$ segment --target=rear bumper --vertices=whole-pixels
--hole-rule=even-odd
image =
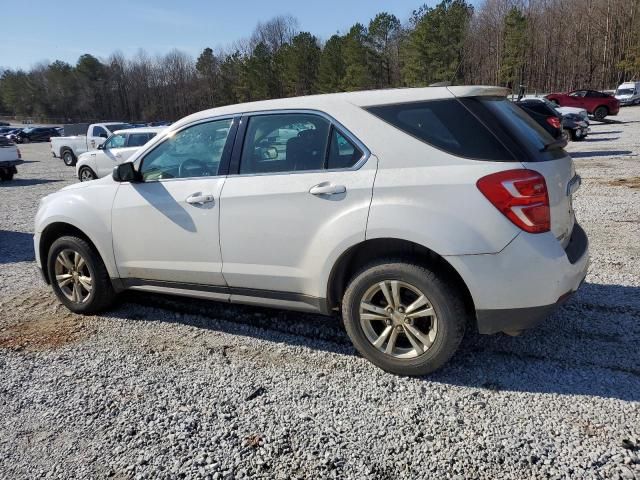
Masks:
[[[502,251],[493,255],[475,255],[447,257],[453,267],[459,272],[469,289],[475,305],[478,331],[485,334],[524,329],[534,327],[546,318],[578,289],[586,277],[589,262],[588,239],[583,229],[576,223],[567,247],[563,249],[552,233],[540,234],[520,234]]]

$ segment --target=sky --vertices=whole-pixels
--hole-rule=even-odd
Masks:
[[[82,53],[89,53],[104,59],[117,50],[129,58],[142,48],[151,55],[162,54],[176,48],[195,57],[206,47],[215,49],[227,47],[235,41],[249,36],[258,22],[263,22],[277,15],[290,14],[298,19],[300,30],[309,31],[324,41],[337,32],[344,33],[356,22],[366,24],[379,12],[388,11],[404,22],[426,0],[261,0],[107,0],[103,1],[83,0],[28,0],[18,8],[21,14],[3,17],[0,47],[0,67],[27,69],[40,62],[61,60],[74,64]],[[434,5],[437,0],[427,0],[428,5]]]

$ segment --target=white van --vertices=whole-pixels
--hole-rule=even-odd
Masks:
[[[627,82],[620,84],[615,93],[615,98],[620,101],[621,106],[634,105],[640,104],[640,81],[635,81],[631,82]]]

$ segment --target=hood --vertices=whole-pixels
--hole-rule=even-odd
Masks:
[[[114,182],[110,174],[106,176],[92,181],[79,182],[66,186],[59,190],[59,192],[68,191],[91,187],[95,185],[109,184]]]

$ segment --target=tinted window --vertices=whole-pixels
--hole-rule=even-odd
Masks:
[[[304,114],[274,114],[254,116],[250,118],[248,123],[241,156],[240,169],[241,174],[299,171],[323,169],[329,133],[329,122],[325,119],[316,115]]]
[[[96,137],[100,137],[102,135],[108,135],[106,130],[102,127],[98,126],[94,126],[92,136]]]
[[[361,159],[363,154],[354,144],[335,128],[332,128],[331,132],[329,150],[326,165],[327,169],[334,169],[349,168],[353,166]]]
[[[517,105],[519,105],[540,114],[545,115],[556,115],[556,112],[552,110],[542,102],[523,102]]]
[[[583,97],[585,96],[587,92],[583,90],[579,91],[575,91],[570,93],[569,95],[573,97]]]
[[[472,114],[456,99],[439,100],[370,107],[367,110],[394,126],[424,142],[457,156],[475,159],[498,160],[510,160],[514,158],[494,135]]]
[[[126,136],[125,134],[116,134],[118,135],[113,135],[106,141],[104,145],[104,149],[108,149],[121,148],[125,146],[125,142]]]
[[[164,141],[145,156],[140,170],[145,181],[149,181],[172,178],[182,178],[218,175],[219,168],[229,131],[232,124],[232,119],[226,119],[200,124],[187,128],[167,137]]]
[[[509,136],[512,141],[516,141],[518,146],[526,149],[530,156],[526,161],[534,161],[547,159],[540,152],[546,145],[553,142],[551,135],[525,112],[509,101],[501,97],[478,97],[474,98],[464,98],[460,100],[469,109],[488,122],[492,122]]]
[[[127,146],[130,147],[136,147],[141,146],[145,144],[152,138],[157,134],[154,133],[137,133],[133,134],[129,134]]]

